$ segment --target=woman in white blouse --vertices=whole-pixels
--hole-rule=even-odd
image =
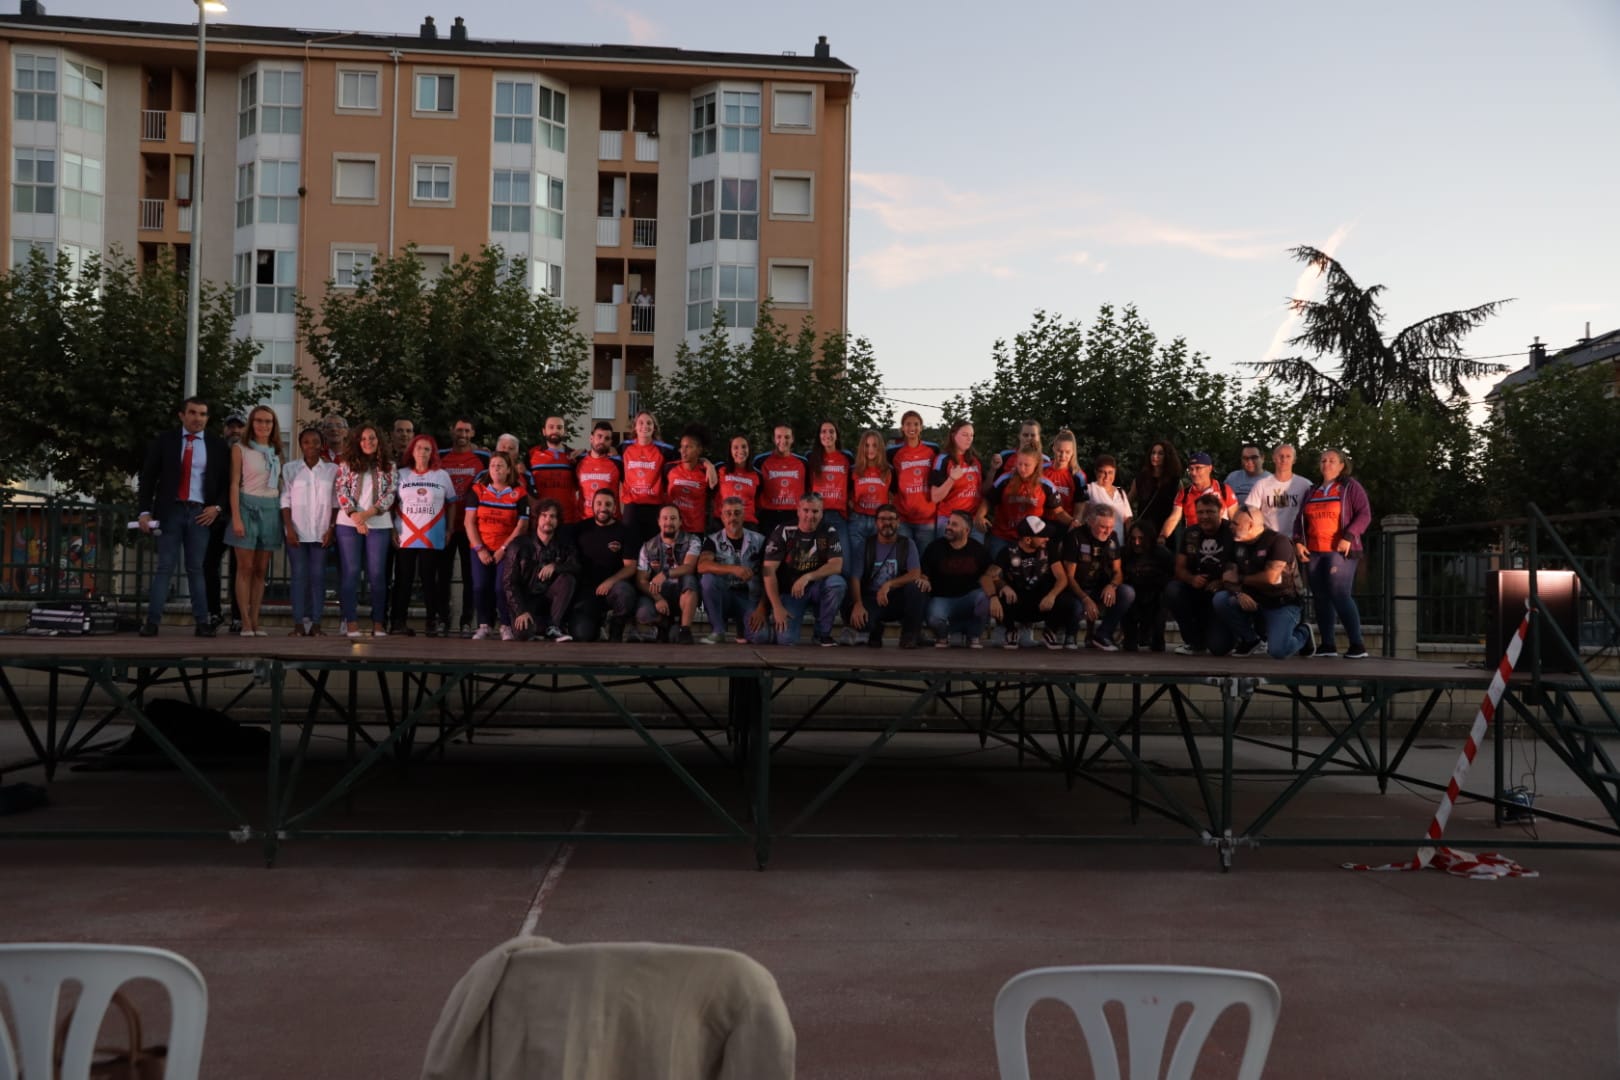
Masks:
[[[1095,460],[1093,473],[1094,479],[1087,487],[1090,502],[1111,505],[1115,510],[1114,531],[1117,545],[1123,550],[1127,528],[1132,517],[1132,509],[1126,490],[1116,485],[1117,473],[1117,461],[1112,455],[1101,455]]]
[[[335,482],[339,467],[323,458],[324,439],[318,427],[308,427],[299,436],[301,459],[290,463],[283,469],[280,502],[291,574],[293,636],[313,636],[323,634],[320,623],[324,602],[323,578],[326,552],[335,540]]]

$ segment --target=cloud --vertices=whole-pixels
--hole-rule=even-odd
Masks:
[[[668,36],[657,22],[646,16],[606,0],[592,0],[591,6],[593,10],[601,14],[622,20],[629,38],[629,43],[637,45],[652,45],[667,40]]]
[[[897,288],[961,273],[988,273],[1002,278],[1018,258],[1045,258],[1101,274],[1108,264],[1091,249],[1096,245],[1182,249],[1222,260],[1245,260],[1275,257],[1281,243],[1255,231],[1201,228],[1115,207],[1091,191],[1037,188],[984,191],[955,188],[939,178],[909,174],[853,172],[852,209],[875,219],[881,237],[878,244],[856,257],[852,268],[880,288]]]
[[[1264,359],[1273,359],[1279,356],[1287,341],[1293,334],[1302,317],[1290,308],[1275,331],[1271,342],[1264,355]],[[1321,275],[1321,271],[1308,263],[1299,274],[1290,296],[1297,298],[1304,297]],[[1336,252],[1348,236],[1353,226],[1352,222],[1339,225],[1326,241],[1317,249],[1336,259]]]

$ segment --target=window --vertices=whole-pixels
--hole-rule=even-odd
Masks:
[[[55,122],[57,118],[57,62],[55,57],[18,53],[14,57],[14,119],[22,121]]]
[[[456,82],[454,74],[442,73],[429,73],[416,75],[416,87],[415,112],[426,113],[454,114],[456,109],[455,92]]]
[[[727,91],[723,93],[723,112],[721,126],[721,149],[726,152],[739,152],[758,153],[760,146],[761,95],[757,92]]]
[[[63,105],[62,118],[64,123],[98,133],[105,131],[105,102],[104,73],[101,69],[67,60],[65,64],[63,84]]]
[[[564,181],[560,178],[538,173],[536,196],[536,201],[539,208],[539,219],[536,230],[539,234],[555,239],[562,239],[564,234]]]
[[[499,81],[495,82],[494,141],[498,143],[528,144],[533,142],[534,88],[530,82]]]
[[[259,162],[258,174],[259,192],[257,221],[262,224],[296,224],[298,220],[299,164],[295,161],[264,160]]]
[[[691,145],[691,157],[695,158],[716,152],[716,94],[710,93],[693,99],[693,107]]]
[[[55,214],[56,159],[54,149],[34,149],[20,148],[15,151],[15,166],[13,176],[13,210],[20,213]]]
[[[262,134],[296,134],[301,132],[301,116],[302,72],[296,69],[266,69],[259,73],[262,81],[260,130]]]
[[[724,314],[727,326],[746,329],[754,327],[756,318],[757,267],[750,265],[724,265],[719,266],[717,306]]]
[[[337,74],[338,84],[338,96],[337,105],[338,109],[379,112],[379,75],[377,71],[340,69]]]
[[[542,86],[539,93],[539,112],[541,135],[541,144],[557,152],[566,152],[565,128],[566,122],[566,93]]]
[[[430,285],[448,269],[452,255],[447,251],[430,252],[418,251],[417,257],[423,267],[423,281],[425,285]]]
[[[531,175],[527,171],[505,170],[494,170],[491,218],[491,230],[495,232],[528,232],[531,227]]]
[[[376,157],[339,157],[334,159],[334,200],[376,203],[378,196],[377,184],[378,164]]]
[[[441,162],[419,163],[414,164],[413,201],[450,203],[452,197],[453,164]]]
[[[294,374],[296,358],[296,343],[291,340],[258,341],[260,348],[253,361],[253,372],[255,376],[287,378]]]
[[[560,301],[562,297],[563,277],[562,265],[537,261],[534,265],[534,290]]]
[[[235,287],[233,302],[233,315],[241,317],[252,313],[252,294],[254,267],[254,254],[250,252],[234,254],[233,283]]]
[[[354,288],[365,282],[370,280],[375,256],[374,251],[354,249],[335,249],[334,255],[333,285],[337,288]]]
[[[776,89],[773,94],[773,129],[792,129],[808,131],[813,129],[814,91],[807,89]]]
[[[103,208],[103,170],[101,161],[66,151],[63,155],[62,200],[62,216],[96,224],[102,222]]]
[[[720,210],[719,235],[721,239],[758,240],[758,180],[722,179],[720,183]]]
[[[261,249],[253,254],[253,270],[254,312],[262,314],[293,314],[296,277],[296,252]]]
[[[235,223],[238,228],[251,226],[253,222],[253,199],[255,191],[255,165],[251,163],[237,167],[236,211]]]
[[[701,267],[689,269],[688,274],[687,307],[687,331],[707,330],[712,325],[714,305],[714,267]]]
[[[28,263],[31,253],[36,249],[40,251],[47,264],[54,264],[55,254],[55,247],[53,242],[44,240],[13,240],[11,246],[11,264],[14,268],[24,266]]]
[[[715,236],[715,181],[709,180],[691,184],[691,202],[689,228],[689,243],[697,243],[714,240]]]
[[[256,73],[250,73],[242,78],[239,85],[239,138],[246,138],[255,134],[257,130],[257,93],[258,81]]]
[[[784,305],[809,305],[811,301],[811,267],[809,263],[773,262],[769,269],[769,296],[774,302]]]
[[[813,177],[809,175],[773,174],[770,179],[771,187],[771,217],[780,217],[809,219],[813,217]]]

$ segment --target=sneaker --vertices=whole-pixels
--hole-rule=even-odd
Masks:
[[[936,637],[933,646],[937,649],[948,649],[950,646],[948,635]]]
[[[1334,649],[1327,649],[1314,652],[1314,656],[1318,658],[1330,658],[1335,659],[1339,658],[1339,653]]]
[[[982,636],[969,636],[966,644],[968,648],[976,650],[981,649],[985,646]]]
[[[717,645],[725,643],[727,636],[722,632],[715,631],[706,635],[701,639],[701,643],[705,645]]]
[[[822,647],[837,647],[839,643],[831,633],[818,633],[813,636],[816,644]]]
[[[516,636],[514,631],[510,626],[502,624],[499,628],[499,638],[503,641],[514,641]]]
[[[158,635],[159,631],[159,624],[147,622],[142,624],[139,630],[139,636],[144,637],[154,637]]]
[[[751,644],[749,638],[740,634],[734,639],[734,643],[738,645],[747,645]]]
[[[1002,639],[999,643],[1003,648],[1017,650],[1020,646],[1020,636],[1015,624],[1007,623],[1002,629]]]
[[[464,639],[471,639],[473,632],[473,628],[471,623],[467,621],[461,621],[459,628],[459,634]],[[448,628],[446,627],[444,636],[448,636]]]
[[[1077,651],[1079,648],[1079,642],[1075,634],[1065,634],[1063,641],[1063,648],[1068,651]]]
[[[1176,655],[1187,656],[1195,656],[1204,655],[1206,650],[1184,643],[1177,646],[1173,651]]]
[[[1315,632],[1313,628],[1307,624],[1301,624],[1305,632],[1305,642],[1297,654],[1302,657],[1310,657],[1316,654],[1316,641]]]
[[[838,638],[837,645],[845,647],[854,647],[857,643],[857,638],[856,633],[853,628],[845,626],[841,631]]]
[[[881,629],[868,634],[865,644],[868,648],[879,649],[883,648],[883,637]]]
[[[1088,648],[1110,653],[1119,651],[1118,646],[1103,638],[1096,636],[1089,636],[1086,643]]]
[[[899,648],[903,650],[912,650],[918,648],[919,643],[916,637],[902,634],[899,640]]]
[[[573,637],[563,629],[555,625],[548,627],[545,633],[546,638],[551,641],[559,644],[574,641]]]
[[[491,633],[491,627],[487,624],[480,624],[472,636],[472,640],[485,640],[489,638]]]
[[[1258,639],[1245,643],[1240,642],[1233,649],[1231,654],[1235,657],[1250,657],[1259,654],[1263,649],[1264,643]]]
[[[1064,634],[1060,631],[1053,629],[1045,629],[1042,636],[1042,643],[1047,649],[1056,651],[1064,648]]]
[[[242,623],[240,619],[232,619],[229,624],[229,632],[239,634],[242,628]]]
[[[374,627],[371,637],[376,638],[385,638],[389,636],[389,632],[381,627]]]
[[[1369,655],[1364,646],[1352,646],[1343,654],[1346,659],[1366,659]]]
[[[692,645],[696,643],[690,627],[683,626],[678,629],[675,639],[676,643],[682,645]]]
[[[415,637],[415,631],[410,627],[403,625],[396,625],[389,628],[388,633],[396,636]]]
[[[212,638],[216,636],[216,628],[211,625],[205,623],[196,625],[194,629],[194,635],[198,637],[208,638]]]

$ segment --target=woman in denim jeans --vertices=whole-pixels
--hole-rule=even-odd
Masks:
[[[326,552],[334,541],[334,490],[338,467],[324,459],[322,433],[318,427],[308,427],[300,435],[298,444],[303,459],[288,464],[283,471],[280,503],[291,573],[293,636],[312,636],[324,634],[319,624],[324,603],[323,576]]]
[[[1351,477],[1351,464],[1339,450],[1327,450],[1320,457],[1321,481],[1307,494],[1295,522],[1293,539],[1300,559],[1308,564],[1307,574],[1320,634],[1316,657],[1338,656],[1335,643],[1336,617],[1344,622],[1347,639],[1346,658],[1359,659],[1367,657],[1358,611],[1352,592],[1362,548],[1362,538],[1372,519],[1368,497],[1361,485]]]
[[[357,620],[358,584],[363,564],[371,596],[373,637],[386,637],[388,582],[386,572],[387,554],[393,539],[392,509],[397,489],[397,473],[390,455],[381,451],[380,437],[376,425],[366,424],[353,431],[339,468],[335,486],[339,510],[336,531],[341,572],[340,601],[345,634],[352,639],[361,636]]]

